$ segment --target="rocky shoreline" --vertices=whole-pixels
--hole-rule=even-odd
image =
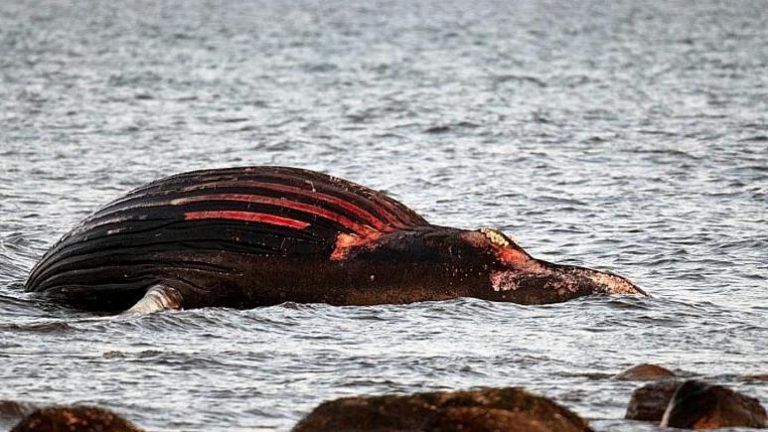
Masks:
[[[406,395],[362,396],[342,398],[320,404],[293,428],[292,432],[346,432],[361,431],[384,432],[486,432],[496,431],[524,432],[583,432],[592,431],[586,420],[553,400],[530,392],[522,388],[487,388],[462,391],[417,393]],[[670,370],[657,365],[641,364],[619,373],[612,379],[634,381],[651,381],[633,390],[624,419],[683,429],[712,429],[728,427],[767,428],[768,422],[765,409],[758,400],[729,388],[693,379],[683,379]],[[108,409],[91,406],[54,406],[40,407],[27,403],[0,400],[0,418],[20,419],[10,432],[107,432],[138,432],[142,429]],[[767,380],[768,375],[752,375],[749,380]]]

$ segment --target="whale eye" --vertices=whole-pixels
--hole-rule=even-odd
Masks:
[[[489,228],[481,228],[479,231],[493,244],[502,247],[509,247],[512,243],[510,239],[499,231]]]

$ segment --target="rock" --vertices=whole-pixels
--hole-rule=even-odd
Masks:
[[[294,427],[293,432],[351,432],[356,431],[379,432],[449,432],[522,431],[538,432],[555,431],[559,432],[582,431],[591,431],[586,422],[577,415],[547,398],[534,395],[520,388],[505,388],[470,391],[418,393],[404,396],[349,397],[322,403]]]
[[[757,399],[743,395],[723,386],[707,384],[703,382],[694,380],[688,380],[681,384],[675,393],[661,422],[661,427],[670,427],[694,429],[708,429],[730,427],[740,427],[763,428],[768,427],[768,422],[765,409]]]
[[[29,414],[39,407],[31,403],[8,400],[0,400],[0,430],[5,431],[18,422],[20,419]]]
[[[749,375],[745,378],[750,381],[768,381],[768,374],[756,374],[752,375]]]
[[[660,366],[652,364],[639,364],[623,371],[615,376],[614,379],[619,380],[646,380],[664,378],[674,377],[675,375],[672,371]]]
[[[12,428],[10,432],[141,432],[142,430],[116,414],[103,408],[87,406],[54,406],[35,410],[20,421],[17,425]]]
[[[472,407],[462,407],[458,408],[449,408],[444,410],[421,430],[425,432],[462,432],[466,431],[483,432],[494,432],[498,431],[513,432],[548,432],[553,430],[544,423],[526,414],[513,412],[501,409]]]
[[[31,403],[25,402],[20,402],[8,400],[0,400],[0,418],[20,418],[25,416],[34,411],[39,407]]]
[[[681,383],[680,381],[670,380],[663,380],[651,383],[638,388],[633,391],[624,419],[656,422],[660,422],[662,419],[668,404]]]
[[[744,427],[763,428],[768,427],[765,410],[756,399],[743,395],[725,387],[717,385],[710,385],[697,380],[680,381],[664,380],[645,385],[637,389],[633,393],[625,415],[625,419],[658,422],[663,427],[672,427],[694,429],[704,429],[730,427]]]

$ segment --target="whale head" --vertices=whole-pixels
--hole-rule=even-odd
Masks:
[[[483,228],[477,231],[468,231],[465,240],[488,252],[495,258],[489,275],[491,289],[494,293],[492,298],[534,304],[561,302],[573,298],[593,294],[617,294],[647,296],[647,293],[625,277],[616,274],[573,265],[558,264],[534,258],[513,240],[497,230]]]

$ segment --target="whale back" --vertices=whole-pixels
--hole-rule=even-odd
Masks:
[[[132,191],[89,216],[50,249],[32,271],[26,283],[27,288],[34,291],[79,290],[141,291],[158,280],[158,274],[175,275],[181,278],[196,274],[216,274],[237,271],[227,253],[263,256],[310,256],[328,259],[340,234],[363,238],[375,233],[383,233],[429,225],[426,220],[399,202],[379,192],[342,179],[317,172],[285,167],[246,167],[188,172],[158,180]],[[131,302],[139,294],[132,293]]]

